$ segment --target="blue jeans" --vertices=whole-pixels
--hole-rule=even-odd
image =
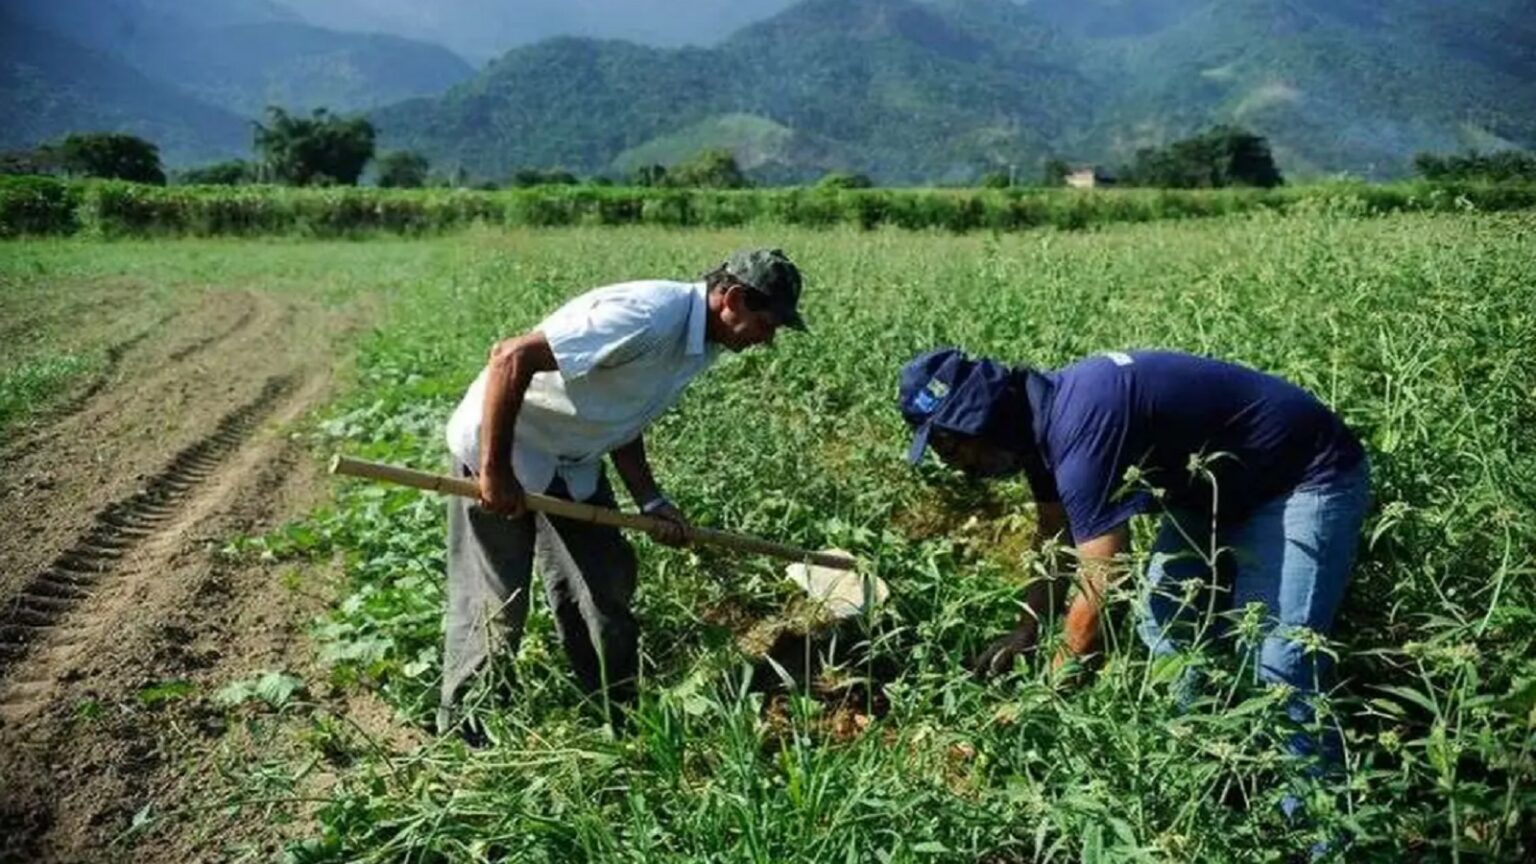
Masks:
[[[1330,635],[1346,588],[1369,501],[1369,465],[1365,462],[1330,482],[1299,487],[1264,504],[1239,524],[1223,527],[1212,544],[1210,515],[1172,512],[1163,518],[1148,568],[1148,587],[1138,631],[1154,657],[1173,654],[1197,635],[1206,638],[1220,636],[1230,624],[1200,614],[1208,609],[1241,613],[1251,603],[1263,604],[1263,616],[1253,653],[1254,671],[1259,681],[1288,684],[1297,691],[1286,707],[1293,722],[1307,727],[1315,717],[1311,697],[1326,687],[1333,663],[1325,653],[1308,650],[1296,637],[1298,631]],[[1331,729],[1319,740],[1300,732],[1287,741],[1287,750],[1298,756],[1319,755],[1324,766],[1339,763],[1342,749],[1336,732]],[[1215,556],[1221,584],[1230,586],[1230,597],[1214,602],[1197,587],[1209,581],[1213,545],[1220,550]]]

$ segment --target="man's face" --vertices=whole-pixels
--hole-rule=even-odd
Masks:
[[[715,341],[734,353],[759,344],[772,344],[780,323],[776,315],[767,310],[752,310],[748,304],[748,289],[739,285],[732,285],[725,291],[719,313],[719,327],[714,335]]]
[[[975,478],[999,477],[1017,473],[1023,466],[1021,457],[1012,451],[986,442],[979,438],[943,432],[935,430],[929,440],[929,446],[945,464]]]

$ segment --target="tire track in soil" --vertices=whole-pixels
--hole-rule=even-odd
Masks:
[[[170,324],[177,340],[144,339],[125,351],[119,373],[76,412],[40,430],[40,444],[24,459],[1,453],[9,488],[0,489],[0,521],[11,533],[0,545],[0,862],[222,860],[231,836],[268,837],[272,827],[192,817],[222,792],[217,754],[232,745],[224,737],[225,713],[204,698],[225,684],[272,668],[304,671],[316,661],[304,635],[309,621],[329,603],[322,584],[296,594],[262,564],[227,561],[216,553],[230,536],[259,534],[318,504],[326,482],[312,455],[286,430],[327,397],[343,343],[367,320],[368,301],[342,309],[257,291],[211,291]],[[172,680],[196,693],[151,704],[145,690]],[[153,812],[154,828],[125,835],[137,814]]]
[[[25,586],[0,614],[0,680],[26,654],[33,643],[48,636],[78,601],[88,598],[99,582],[112,576],[117,561],[133,550],[136,544],[169,522],[192,490],[219,469],[225,458],[243,442],[257,422],[295,385],[292,377],[270,378],[255,399],[223,417],[211,434],[182,450],[139,491],[100,510],[91,529]],[[7,703],[0,697],[0,714],[6,713]]]
[[[160,468],[163,450],[191,443],[202,431],[210,410],[228,410],[247,380],[285,362],[281,352],[272,357],[264,337],[285,338],[294,328],[295,305],[247,291],[211,292],[118,348],[113,365],[58,411],[47,412],[38,424],[0,450],[0,521],[17,529],[13,537],[0,538],[0,612],[25,580],[65,551],[91,524],[92,516],[109,500],[126,496]],[[233,369],[228,355],[250,349],[269,352]],[[45,500],[66,502],[67,506],[47,507]]]
[[[226,860],[219,832],[263,833],[254,826],[216,825],[211,837],[201,817],[162,818],[180,811],[197,812],[224,791],[217,778],[217,744],[226,729],[223,711],[198,698],[148,708],[142,700],[144,689],[168,681],[197,682],[200,693],[267,668],[299,668],[313,659],[302,635],[307,622],[325,606],[294,598],[262,568],[226,563],[209,552],[209,541],[274,525],[287,514],[313,506],[319,468],[300,442],[281,433],[322,399],[329,376],[314,375],[297,382],[291,376],[268,381],[278,392],[246,421],[248,440],[233,422],[235,441],[202,481],[192,480],[172,501],[147,501],[135,509],[144,519],[123,518],[130,550],[106,574],[97,574],[97,588],[36,639],[0,682],[0,777],[10,776],[0,786],[0,862],[96,861],[137,862]],[[154,813],[153,839],[126,836],[137,814]],[[99,705],[99,718],[82,723],[78,710],[82,704]]]
[[[203,483],[193,483],[178,504],[151,504],[155,527],[133,522],[130,530],[146,530],[92,596],[83,599],[17,663],[0,683],[0,775],[16,779],[0,784],[0,861],[213,861],[226,858],[202,818],[174,814],[196,812],[226,790],[218,782],[218,744],[226,726],[223,710],[195,697],[152,708],[140,701],[144,688],[171,681],[196,684],[201,694],[264,669],[301,669],[313,660],[302,633],[325,603],[287,593],[264,567],[227,563],[209,552],[209,541],[274,525],[286,514],[311,507],[323,478],[304,444],[282,432],[322,399],[329,379],[315,375],[281,391],[276,409],[252,419],[253,435],[235,446]],[[155,814],[154,838],[127,838],[126,832],[140,813]],[[82,703],[100,706],[100,715],[84,724],[77,712]],[[238,830],[264,836],[260,827],[246,824]]]

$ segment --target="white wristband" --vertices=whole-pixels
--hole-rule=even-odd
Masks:
[[[659,493],[646,502],[641,507],[641,512],[648,515],[663,507],[671,506],[672,502],[663,495]]]

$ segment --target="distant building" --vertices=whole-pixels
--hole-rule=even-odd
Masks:
[[[1096,166],[1074,170],[1065,175],[1066,185],[1076,188],[1084,189],[1114,185],[1116,181],[1114,176]]]

